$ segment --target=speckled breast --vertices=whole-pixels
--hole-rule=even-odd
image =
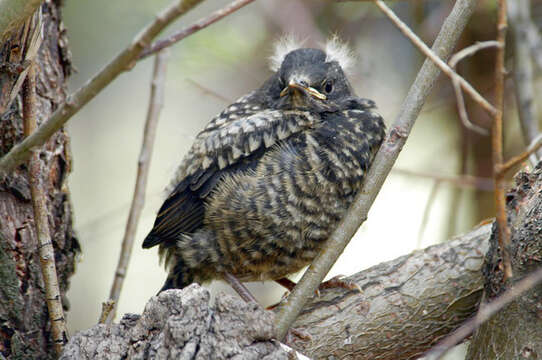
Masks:
[[[206,206],[205,225],[215,233],[222,261],[217,267],[217,271],[228,271],[244,281],[254,280],[277,279],[299,270],[311,262],[344,215],[360,188],[365,173],[384,134],[382,119],[370,110],[350,110],[343,112],[324,115],[314,128],[295,135],[276,145],[261,158],[255,168],[226,177],[210,197]]]

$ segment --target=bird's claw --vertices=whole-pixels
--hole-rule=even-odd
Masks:
[[[352,280],[346,279],[344,275],[338,275],[334,277],[320,284],[320,285],[317,291],[317,295],[320,296],[319,290],[334,288],[340,288],[345,289],[351,291],[358,291],[361,293],[363,292],[360,286]]]

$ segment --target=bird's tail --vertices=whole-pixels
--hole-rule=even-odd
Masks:
[[[189,285],[194,282],[194,277],[193,270],[186,266],[184,260],[180,257],[176,257],[176,262],[173,268],[170,269],[168,276],[163,286],[158,293],[170,289],[181,289]]]

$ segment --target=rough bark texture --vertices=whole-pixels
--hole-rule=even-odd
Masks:
[[[514,276],[511,282],[504,283],[496,231],[492,233],[489,250],[486,256],[483,270],[485,279],[484,290],[484,300],[491,300],[507,289],[514,283],[542,265],[542,161],[531,174],[521,172],[516,177],[516,187],[507,194],[508,221],[511,229],[511,242],[510,251]],[[542,283],[519,297],[490,320],[481,326],[472,338],[467,359],[538,359],[542,357]]]
[[[486,225],[448,243],[430,247],[379,265],[350,277],[362,287],[364,294],[339,290],[324,290],[319,298],[314,298],[293,326],[311,335],[311,340],[294,339],[292,345],[303,353],[315,358],[398,359],[411,359],[428,349],[430,345],[455,328],[475,311],[482,292],[483,280],[480,272],[492,225]],[[151,299],[142,316],[126,314],[121,322],[110,327],[99,325],[75,335],[66,348],[64,359],[108,358],[145,356],[163,359],[175,358],[176,354],[186,352],[187,359],[198,358],[207,354],[217,355],[211,351],[226,351],[239,341],[236,349],[241,349],[254,338],[251,329],[247,340],[237,332],[243,329],[271,325],[272,315],[253,305],[243,304],[229,297],[218,297],[216,306],[209,308],[207,295],[201,295],[201,288],[193,285],[182,291],[169,291]],[[224,343],[206,340],[217,337],[217,327],[213,325],[214,318],[204,314],[216,314],[218,309],[221,330],[219,337]],[[200,299],[194,314],[185,309],[193,293],[200,294]],[[172,327],[184,335],[173,338],[169,334]],[[193,325],[210,318],[204,325]],[[154,309],[161,305],[159,315]],[[166,295],[173,300],[161,300]],[[267,340],[273,336],[265,332]],[[198,342],[197,351],[192,348]],[[204,346],[212,350],[202,350]],[[223,317],[220,313],[230,314]],[[159,317],[151,321],[150,317]]]
[[[100,324],[75,335],[69,343],[62,356],[61,360],[76,359],[80,360],[93,359],[222,359],[284,360],[288,359],[288,353],[282,349],[278,343],[272,340],[275,333],[273,325],[273,314],[252,303],[246,303],[232,296],[224,295],[217,298],[215,305],[210,306],[210,293],[195,283],[181,290],[168,290],[150,299],[141,315],[126,314],[119,324],[107,325]]]
[[[362,294],[335,290],[324,293],[309,304],[294,323],[294,327],[304,330],[313,337],[308,341],[298,340],[293,344],[296,349],[313,358],[362,359],[415,359],[429,349],[431,345],[456,328],[476,311],[482,292],[482,279],[480,271],[487,248],[491,225],[486,225],[447,243],[433,246],[376,266],[350,277],[364,290]]]
[[[9,359],[43,359],[55,357],[50,336],[50,327],[38,255],[27,168],[24,164],[5,177],[0,179],[0,354]],[[70,168],[68,137],[63,131],[59,131],[42,147],[40,155],[43,178],[42,183],[47,195],[47,203],[50,230],[54,245],[56,263],[61,293],[63,297],[74,269],[76,255],[79,250],[79,245],[73,234],[71,222],[71,209],[66,181]],[[65,97],[65,81],[71,69],[65,36],[60,20],[59,3],[54,1],[45,1],[42,6],[44,39],[36,59],[37,80],[38,124],[42,123]],[[0,104],[7,104],[6,100],[22,69],[29,64],[23,62],[26,43],[23,29],[0,44]],[[6,153],[11,147],[22,139],[22,115],[20,94],[9,108],[0,114],[0,156]]]

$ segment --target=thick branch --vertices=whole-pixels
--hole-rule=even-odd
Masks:
[[[280,308],[277,320],[278,339],[282,339],[295,319],[344,249],[351,238],[367,217],[368,211],[390,170],[398,156],[415,121],[428,95],[440,72],[430,59],[426,59],[402,106],[399,115],[367,174],[363,189],[356,198],[348,213],[340,224],[327,241],[326,247],[313,262],[287,300]],[[458,0],[444,24],[433,46],[433,51],[441,58],[446,59],[452,52],[458,39],[477,3],[475,0]]]
[[[312,337],[309,341],[297,340],[294,344],[297,349],[313,358],[396,359],[415,359],[433,344],[475,313],[482,293],[483,283],[481,269],[491,231],[490,223],[446,243],[429,247],[381,264],[353,275],[349,279],[354,280],[363,290],[362,294],[340,290],[323,291],[320,298],[315,298],[305,307],[293,326],[309,333]]]

